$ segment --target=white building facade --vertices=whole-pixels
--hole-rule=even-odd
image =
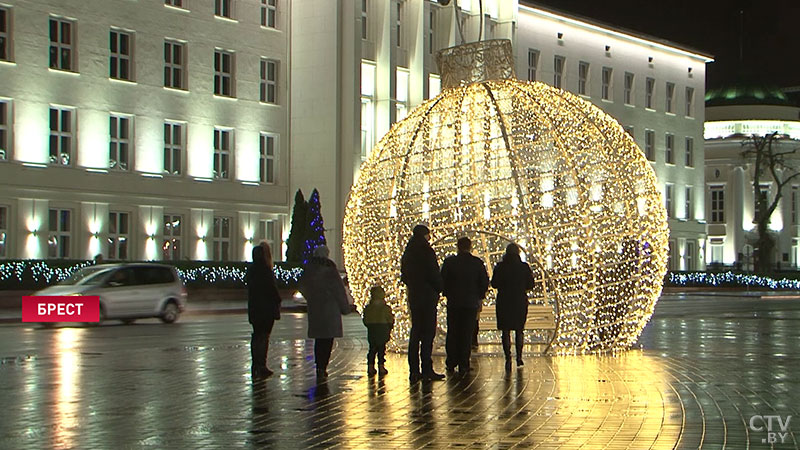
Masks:
[[[247,260],[253,243],[265,239],[280,249],[289,205],[289,108],[288,83],[289,13],[274,0],[5,0],[0,3],[0,245],[0,257],[87,259],[101,253],[106,260]]]
[[[775,152],[790,152],[800,150],[800,107],[794,105],[778,90],[742,84],[737,86],[727,86],[709,93],[706,109],[705,140],[706,151],[705,158],[706,198],[709,242],[707,257],[710,264],[733,266],[746,271],[754,269],[757,250],[756,241],[754,171],[753,158],[743,156],[743,152],[750,147],[748,143],[753,135],[762,137],[776,132]],[[797,268],[800,255],[800,221],[798,210],[800,206],[800,178],[795,178],[782,188],[782,197],[768,224],[768,228],[776,242],[771,266],[784,269]],[[769,204],[777,196],[777,184],[768,171],[760,179],[759,190],[766,195]],[[800,169],[800,157],[790,154],[787,165]],[[791,176],[795,171],[778,171],[781,179]]]
[[[320,190],[330,245],[340,259],[341,225],[348,194],[360,164],[380,138],[411,109],[439,93],[439,75],[435,60],[436,51],[458,44],[483,39],[511,38],[515,51],[517,77],[551,84],[582,96],[612,115],[629,131],[650,160],[662,187],[670,219],[670,270],[701,270],[705,268],[706,223],[704,199],[703,142],[705,63],[712,61],[708,56],[667,43],[540,8],[531,3],[508,0],[483,1],[483,21],[477,0],[454,0],[448,7],[430,0],[311,0],[293,3],[291,90],[292,189],[301,188],[306,192],[315,187]]]

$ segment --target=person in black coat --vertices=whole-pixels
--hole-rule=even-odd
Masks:
[[[251,371],[253,378],[269,377],[273,372],[266,366],[269,341],[269,337],[275,321],[280,318],[280,306],[281,300],[276,285],[273,271],[271,254],[269,247],[266,243],[262,244],[254,247],[252,251],[252,257],[253,261],[248,268],[245,278],[248,290],[248,318],[253,330],[251,337],[251,352],[252,362]]]
[[[451,371],[457,368],[461,374],[465,374],[469,371],[470,363],[472,336],[476,323],[478,311],[489,285],[489,279],[483,261],[470,253],[472,244],[470,239],[465,236],[457,240],[458,253],[445,259],[442,265],[443,294],[447,297],[447,309],[446,368]]]
[[[506,360],[505,367],[507,371],[511,369],[510,330],[515,330],[516,360],[518,367],[523,365],[522,356],[524,337],[523,333],[528,311],[528,300],[526,291],[533,289],[534,281],[530,266],[521,260],[519,247],[512,243],[507,246],[504,257],[494,268],[491,285],[498,290],[496,302],[497,327],[502,333],[502,344]]]
[[[401,281],[407,286],[408,302],[411,319],[411,326],[408,351],[408,358],[410,369],[410,380],[413,384],[421,379],[430,380],[442,380],[444,376],[433,371],[432,360],[432,348],[436,330],[437,305],[442,287],[441,275],[435,253],[428,241],[430,237],[430,230],[425,225],[417,225],[413,230],[413,235],[406,247],[401,260]]]

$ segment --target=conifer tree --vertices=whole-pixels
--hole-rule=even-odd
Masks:
[[[304,198],[302,191],[299,188],[296,192],[291,221],[291,228],[289,236],[287,240],[286,261],[289,263],[299,263],[303,262],[303,254],[305,246],[305,237],[307,225],[307,216],[308,205]]]
[[[303,252],[303,263],[307,262],[313,255],[314,249],[321,245],[326,245],[323,220],[321,213],[321,206],[319,192],[314,189],[308,202],[308,206],[306,214],[306,223],[305,244]]]

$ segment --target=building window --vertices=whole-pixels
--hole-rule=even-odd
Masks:
[[[695,264],[696,256],[696,242],[693,240],[687,240],[686,245],[685,262],[686,260],[686,270],[691,271],[696,270],[696,262]]]
[[[633,105],[634,103],[633,88],[634,90],[634,74],[626,71],[624,79],[624,103],[628,105]]]
[[[685,167],[694,167],[694,160],[693,143],[694,141],[692,137],[686,137],[685,142],[685,151],[686,149],[685,158]]]
[[[675,87],[674,83],[666,82],[666,89],[665,106],[666,112],[670,113],[674,113],[674,103]]]
[[[565,58],[561,56],[554,56],[554,79],[553,83],[554,87],[559,88],[563,87],[562,86],[563,72],[564,68]]]
[[[8,101],[0,101],[0,161],[7,160],[10,155],[10,130],[11,130],[9,108],[10,105]]]
[[[50,107],[50,120],[49,163],[55,165],[63,165],[68,166],[72,164],[73,132],[73,110],[65,108]]]
[[[129,225],[129,214],[124,212],[109,212],[108,258],[112,260],[124,260],[128,259]]]
[[[74,40],[73,36],[74,30],[74,22],[64,19],[51,17],[49,24],[49,36],[50,40],[49,55],[49,67],[53,69],[72,71],[74,70]]]
[[[265,133],[261,133],[259,147],[260,151],[259,180],[261,183],[274,184],[276,181],[276,155],[275,151],[276,145],[276,135]]]
[[[655,161],[655,134],[653,130],[645,130],[645,154],[646,158],[650,161]]]
[[[164,3],[165,5],[172,6],[180,8],[184,8],[183,7],[184,0],[165,0]]]
[[[279,242],[277,235],[278,227],[278,220],[273,219],[271,220],[259,220],[258,238],[258,242],[266,242],[270,248],[274,259],[282,253],[282,249],[277,247]]]
[[[435,74],[430,74],[428,78],[429,84],[428,95],[428,99],[438,96],[441,91],[441,80],[439,75]]]
[[[368,0],[361,0],[361,37],[366,40],[368,37],[368,25],[367,18],[368,4]]]
[[[583,95],[588,95],[587,86],[589,75],[589,63],[581,61],[578,67],[578,94]]]
[[[117,30],[110,30],[110,77],[114,79],[127,80],[133,80],[132,70],[132,53],[133,39],[132,34]]]
[[[164,127],[164,173],[172,175],[180,175],[182,172],[182,164],[184,149],[184,128],[183,124],[171,122],[165,122]]]
[[[185,64],[184,60],[185,50],[185,44],[174,41],[164,41],[164,86],[177,89],[185,89],[184,76],[185,78]]]
[[[366,159],[373,146],[375,130],[375,80],[376,66],[372,63],[362,62],[361,67],[361,154],[362,160]]]
[[[645,96],[645,107],[649,109],[654,109],[654,97],[655,79],[647,77],[646,82],[646,86],[645,84],[646,89]]]
[[[4,258],[7,257],[8,229],[8,207],[0,206],[0,258]]]
[[[109,152],[109,168],[119,170],[125,171],[129,169],[129,157],[131,118],[127,116],[111,115],[109,126],[110,131]]]
[[[231,150],[233,145],[233,130],[229,129],[215,128],[213,138],[214,142],[213,177],[216,179],[229,179],[230,175],[229,171]]]
[[[228,217],[223,217],[215,216],[213,220],[213,236],[212,240],[213,250],[213,261],[228,261],[230,258],[229,251],[230,245],[231,219]]]
[[[684,218],[687,220],[692,220],[693,216],[692,212],[693,210],[692,206],[693,204],[693,200],[692,196],[693,194],[693,190],[691,186],[685,186],[685,205]]]
[[[634,126],[630,125],[626,125],[628,126],[624,126],[625,131],[629,134],[632,139],[635,139]]]
[[[665,160],[666,164],[674,164],[674,135],[667,133],[665,136]]]
[[[396,18],[396,47],[402,47],[402,26],[403,4],[401,0],[398,0],[396,6],[397,15]]]
[[[710,188],[710,223],[725,223],[724,212],[724,186],[711,186]]]
[[[793,184],[791,194],[791,224],[796,226],[797,222],[797,213],[798,191],[798,186],[794,185]]]
[[[611,92],[612,84],[612,68],[608,67],[603,67],[602,72],[602,100],[612,100],[612,90]]]
[[[11,61],[11,51],[10,47],[11,39],[10,14],[10,10],[7,8],[0,7],[0,60],[5,61]]]
[[[233,55],[232,53],[220,50],[215,50],[214,59],[214,94],[217,95],[233,97]]]
[[[162,260],[176,261],[181,259],[181,244],[182,216],[175,214],[166,214],[162,217],[164,221],[162,251]]]
[[[233,15],[232,8],[233,0],[214,0],[215,11],[215,15],[221,17],[232,19]]]
[[[710,244],[711,250],[711,263],[722,263],[724,254],[724,245],[712,243]]]
[[[665,185],[665,205],[667,213],[667,218],[674,218],[674,201],[673,203],[674,197],[674,185],[669,183]]]
[[[49,209],[48,258],[70,258],[71,225],[71,210],[65,209]]]
[[[434,41],[435,19],[435,13],[432,9],[429,13],[428,41],[429,44],[428,49],[429,54],[432,54],[434,49]]]
[[[277,4],[277,0],[261,0],[261,25],[265,27],[276,28]]]
[[[260,101],[268,103],[277,103],[277,62],[273,60],[262,59],[260,69]]]
[[[760,203],[759,199],[763,201],[764,205],[767,206],[769,201],[769,192],[770,188],[769,184],[761,184],[758,191],[755,193],[754,206],[753,222],[756,222],[760,215]]]
[[[539,51],[532,49],[528,49],[528,81],[534,81],[537,79],[536,76],[538,66],[539,58]]]
[[[397,68],[396,73],[396,90],[395,94],[396,104],[396,122],[405,118],[408,113],[409,107],[408,103],[409,97],[409,86],[410,74],[408,70],[404,68]]]
[[[690,87],[686,87],[686,109],[685,113],[686,117],[694,117],[694,88]]]

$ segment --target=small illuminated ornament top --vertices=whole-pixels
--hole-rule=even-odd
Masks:
[[[538,288],[534,297],[556,308],[557,326],[553,348],[562,353],[580,353],[628,348],[635,342],[650,317],[660,294],[667,264],[668,232],[666,212],[653,169],[633,140],[614,119],[590,103],[570,93],[539,82],[525,82],[514,79],[513,60],[509,41],[483,41],[444,50],[438,56],[444,91],[416,108],[382,138],[363,164],[349,197],[344,222],[344,248],[345,264],[355,302],[362,307],[368,300],[369,287],[381,284],[398,319],[393,332],[393,346],[401,348],[410,328],[404,287],[399,280],[401,256],[415,224],[424,223],[432,230],[431,242],[440,259],[455,252],[455,240],[466,235],[473,239],[473,255],[483,258],[490,273],[509,242],[518,244],[533,268]],[[484,304],[494,303],[493,289]],[[439,326],[444,326],[441,303]]]

